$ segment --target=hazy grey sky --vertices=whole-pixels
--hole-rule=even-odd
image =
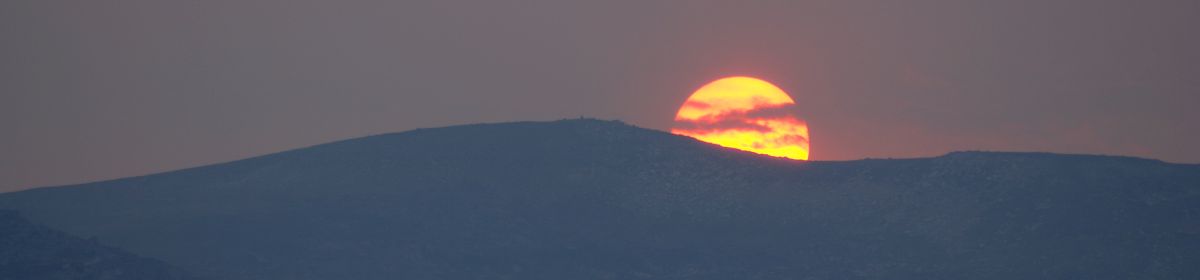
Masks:
[[[100,1],[6,0],[0,6],[0,191],[131,176],[232,160],[358,136],[466,123],[556,119],[583,116],[621,120],[647,128],[668,129],[677,108],[696,87],[724,75],[753,75],[775,82],[797,100],[801,116],[811,124],[814,160],[840,160],[873,157],[936,156],[952,150],[1000,150],[1131,155],[1180,162],[1200,163],[1200,109],[1200,1],[1025,0],[1015,1],[445,1],[312,1],[308,0]]]

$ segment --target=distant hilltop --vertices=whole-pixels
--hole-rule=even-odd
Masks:
[[[0,194],[0,208],[21,210],[32,221],[77,236],[95,236],[106,243],[139,255],[162,260],[205,279],[975,279],[1200,279],[1200,178],[1200,166],[1132,158],[1034,153],[957,152],[934,158],[808,162],[769,157],[712,145],[686,137],[611,121],[579,120],[485,124],[423,129],[346,140],[231,162],[133,178]],[[14,245],[8,242],[0,252],[11,252]]]

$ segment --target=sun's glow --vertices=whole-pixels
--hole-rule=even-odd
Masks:
[[[672,133],[693,137],[703,141],[719,145],[768,155],[800,160],[808,160],[810,151],[808,126],[805,122],[795,117],[792,112],[795,102],[788,94],[771,83],[755,78],[738,76],[723,78],[707,84],[694,92],[681,107],[675,116],[675,127],[671,129]]]

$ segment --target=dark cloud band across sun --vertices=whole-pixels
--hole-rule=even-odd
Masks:
[[[675,118],[675,124],[671,131],[676,134],[691,136],[703,141],[723,146],[769,155],[799,160],[808,160],[810,152],[809,135],[807,123],[797,118],[792,114],[795,104],[794,100],[779,88],[763,80],[747,77],[730,77],[717,80],[703,86],[690,96],[681,107]]]

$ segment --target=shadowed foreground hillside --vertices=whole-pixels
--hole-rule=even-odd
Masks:
[[[764,157],[705,144],[692,139],[607,121],[569,120],[459,126],[366,137],[233,162],[148,176],[72,186],[38,189],[0,195],[0,208],[17,208],[38,222],[76,235],[92,236],[141,255],[159,258],[210,279],[1156,279],[1200,279],[1200,167],[1134,158],[1051,154],[962,152],[934,158],[835,162],[800,162]]]
[[[154,280],[189,279],[184,273],[157,260],[139,257],[123,251],[98,244],[96,240],[85,240],[31,223],[23,218],[16,211],[0,210],[0,279],[9,280]]]

